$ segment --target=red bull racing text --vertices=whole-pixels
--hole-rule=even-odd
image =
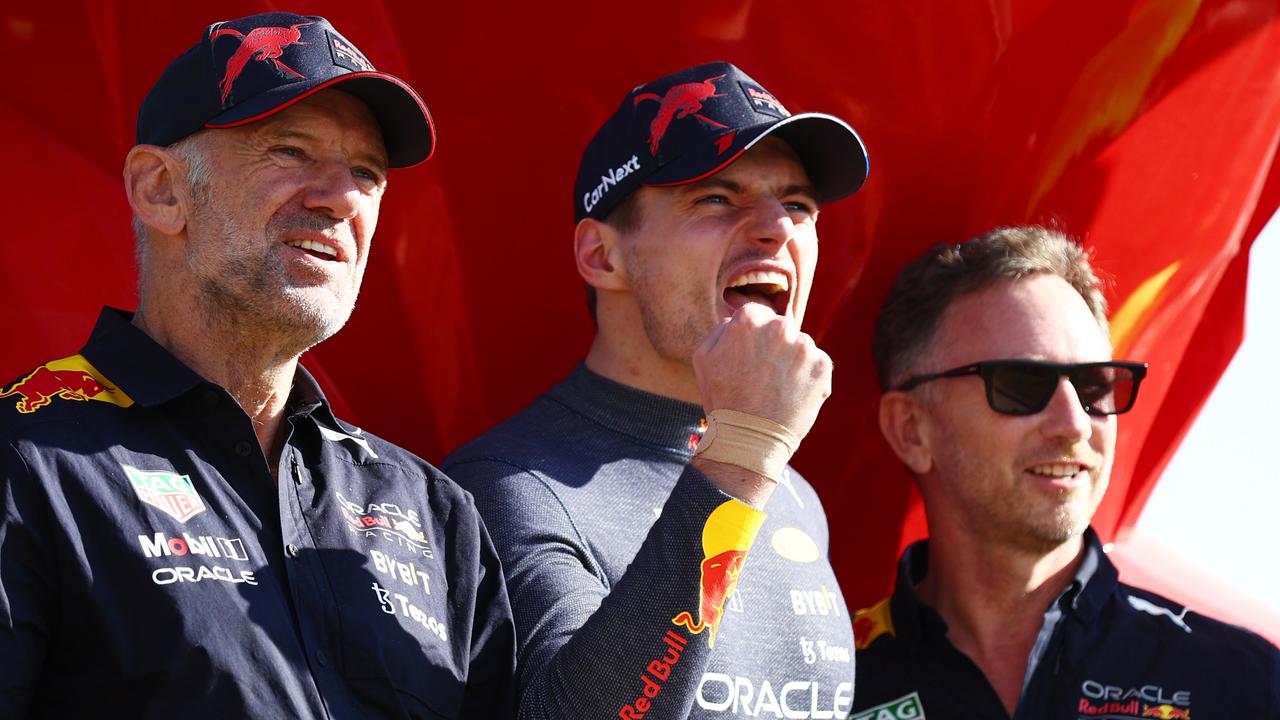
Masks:
[[[683,650],[689,641],[676,632],[668,630],[662,639],[665,647],[662,657],[651,660],[640,676],[641,684],[641,692],[634,701],[624,706],[619,710],[618,715],[622,720],[638,720],[645,717],[652,707],[653,702],[661,692],[664,684],[670,677],[673,669],[679,661]]]

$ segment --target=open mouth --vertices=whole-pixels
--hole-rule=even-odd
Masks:
[[[299,249],[311,256],[322,260],[335,261],[339,258],[337,251],[334,247],[313,240],[305,239],[289,240],[285,241],[285,245]]]
[[[1034,465],[1026,469],[1028,473],[1054,485],[1065,486],[1073,486],[1086,481],[1088,477],[1089,466],[1078,462],[1054,462]]]
[[[785,273],[774,271],[750,271],[740,275],[729,282],[723,294],[724,300],[734,311],[748,303],[756,303],[764,305],[779,315],[785,315],[789,306],[790,294],[790,281]]]

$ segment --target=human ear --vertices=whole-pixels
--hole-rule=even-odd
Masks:
[[[130,150],[124,165],[124,181],[127,198],[134,215],[146,226],[164,235],[178,235],[185,227],[187,210],[185,200],[175,179],[181,177],[177,160],[166,148],[150,145],[137,145]]]
[[[916,397],[904,392],[889,390],[882,395],[879,407],[879,423],[882,434],[895,453],[915,476],[926,475],[933,467],[932,450],[926,434],[922,430],[921,424],[925,422],[924,409]]]
[[[576,264],[579,274],[589,286],[604,290],[621,290],[629,287],[625,272],[619,257],[621,237],[616,229],[604,222],[590,218],[583,218],[575,228],[574,243],[574,251]]]

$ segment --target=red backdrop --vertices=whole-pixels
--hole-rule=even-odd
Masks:
[[[1117,355],[1151,362],[1140,405],[1122,420],[1113,484],[1095,522],[1105,539],[1118,539],[1122,566],[1143,560],[1149,586],[1186,598],[1192,581],[1176,562],[1123,544],[1169,457],[1240,342],[1248,246],[1280,202],[1280,173],[1274,165],[1280,119],[1280,5],[1274,0],[1063,0],[778,2],[513,3],[499,11],[487,3],[305,2],[144,3],[85,0],[0,7],[0,116],[8,238],[0,247],[0,299],[10,330],[0,342],[0,376],[8,378],[80,346],[101,303],[133,307],[132,238],[119,176],[139,101],[168,60],[194,42],[207,22],[270,9],[326,15],[382,69],[404,76],[422,92],[438,121],[440,149],[428,164],[393,175],[360,303],[347,329],[306,357],[344,416],[433,460],[523,405],[570,370],[588,346],[591,330],[571,257],[571,187],[579,154],[589,135],[633,84],[710,58],[733,60],[772,90],[793,110],[823,110],[843,116],[861,131],[873,157],[871,178],[862,193],[823,212],[822,255],[807,327],[837,363],[836,391],[795,463],[822,492],[832,524],[833,558],[852,606],[868,605],[887,590],[899,547],[924,533],[918,498],[878,434],[869,344],[873,317],[896,269],[930,243],[960,240],[999,224],[1053,223],[1085,240],[1108,276]],[[1278,616],[1199,587],[1200,604],[1280,638]]]

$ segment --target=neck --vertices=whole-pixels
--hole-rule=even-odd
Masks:
[[[239,324],[230,316],[207,312],[162,313],[153,309],[158,305],[146,304],[132,318],[136,326],[202,377],[226,389],[251,419],[262,451],[274,475],[278,459],[280,429],[286,404],[290,393],[299,355],[277,341],[269,342],[270,333],[255,333],[250,326]]]
[[[671,360],[660,355],[647,343],[627,341],[610,335],[602,329],[597,334],[585,359],[586,367],[597,374],[619,383],[661,396],[701,405],[700,393],[692,367],[688,363]]]
[[[936,609],[948,625],[948,639],[982,669],[1011,716],[1015,713],[1030,652],[1043,623],[1045,610],[1069,584],[1083,557],[1083,542],[1079,535],[1044,553],[1030,553],[1024,549],[997,545],[967,533],[951,532],[944,526],[936,529],[930,524],[929,571],[917,590],[922,601]]]

